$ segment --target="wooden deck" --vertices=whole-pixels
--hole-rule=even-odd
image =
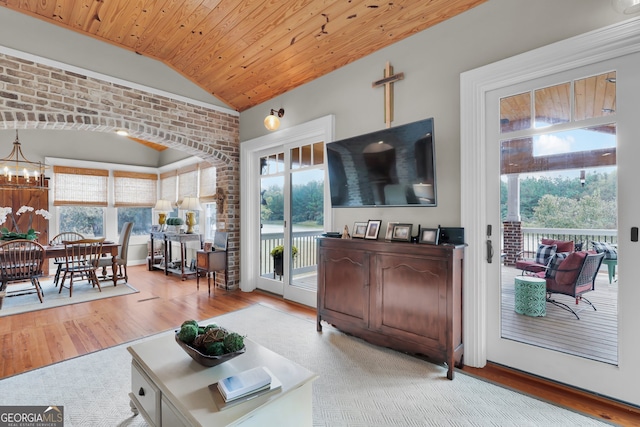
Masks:
[[[546,317],[533,317],[517,314],[514,309],[515,302],[514,293],[514,278],[522,272],[512,267],[503,266],[502,275],[501,333],[503,338],[509,339],[615,365],[618,363],[618,354],[617,341],[618,337],[617,314],[618,281],[609,284],[606,267],[600,271],[596,280],[595,290],[584,295],[596,306],[596,311],[582,301],[578,307],[584,309],[578,313],[579,321],[572,313],[550,303],[546,303]],[[568,296],[554,294],[553,298],[570,306],[576,310],[575,299]]]

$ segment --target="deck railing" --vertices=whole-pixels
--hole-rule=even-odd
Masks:
[[[321,229],[317,231],[293,232],[292,237],[292,243],[298,250],[297,256],[293,260],[292,266],[294,273],[300,273],[314,271],[316,270],[317,256],[317,248],[316,239],[324,233]],[[271,250],[278,245],[283,245],[284,239],[283,233],[263,233],[261,236],[261,268],[260,275],[262,276],[274,273],[274,263],[273,259],[270,255]]]
[[[522,227],[523,239],[523,250],[529,252],[536,252],[541,241],[541,239],[546,238],[558,240],[574,241],[575,245],[582,243],[582,250],[592,250],[591,242],[605,242],[613,244],[617,244],[617,230],[603,229],[563,229],[541,228],[528,228]]]

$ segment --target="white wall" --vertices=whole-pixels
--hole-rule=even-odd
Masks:
[[[405,79],[395,84],[395,117],[394,126],[430,117],[435,118],[436,166],[438,190],[438,208],[351,208],[333,209],[334,231],[341,231],[345,223],[351,230],[355,221],[383,219],[383,231],[387,221],[411,222],[416,226],[456,226],[460,224],[460,73],[529,50],[626,19],[612,9],[608,0],[491,0],[450,20],[417,34],[270,101],[240,113],[240,139],[246,141],[268,133],[261,122],[271,108],[285,108],[285,115],[281,121],[281,130],[325,115],[334,114],[336,140],[384,128],[383,105],[383,90],[370,87],[373,81],[382,78],[385,61],[390,61],[396,72],[405,72]]]

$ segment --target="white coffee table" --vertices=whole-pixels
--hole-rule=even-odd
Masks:
[[[246,353],[215,367],[205,367],[192,360],[176,343],[173,334],[168,334],[127,348],[132,356],[132,390],[130,394],[132,411],[142,414],[148,423],[153,426],[250,426],[312,426],[312,382],[318,377],[314,373],[274,352],[263,347],[245,337]],[[282,384],[282,388],[224,409],[219,409],[208,386],[223,378],[257,366],[266,366]]]

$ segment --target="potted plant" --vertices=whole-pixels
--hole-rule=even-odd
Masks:
[[[174,232],[177,233],[180,231],[180,228],[184,222],[182,218],[174,217],[170,217],[165,220],[166,225],[168,226],[172,226]]]
[[[283,259],[284,245],[278,245],[273,248],[270,253],[273,258],[274,262],[274,279],[277,274],[280,278],[283,274]],[[296,246],[292,246],[291,251],[292,255],[292,259],[297,256],[298,250]]]

